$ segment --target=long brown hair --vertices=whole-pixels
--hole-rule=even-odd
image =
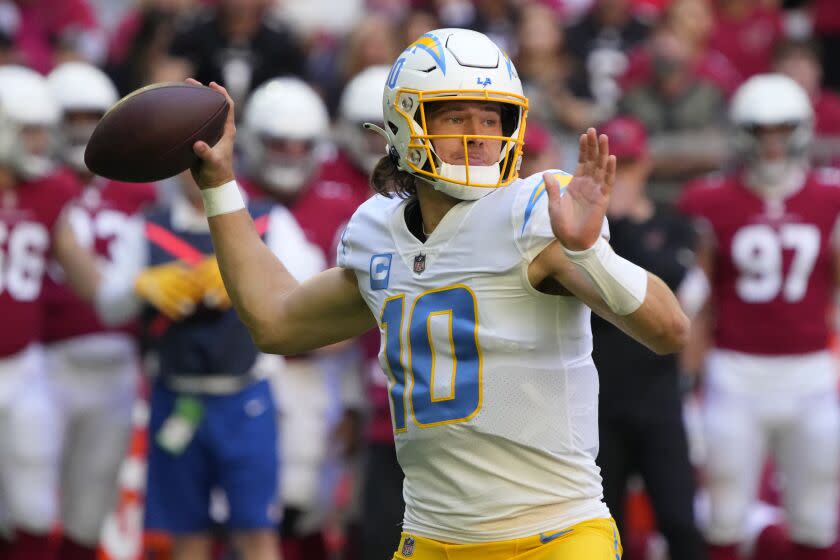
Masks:
[[[405,199],[416,197],[416,184],[417,178],[413,175],[407,172],[400,170],[397,165],[396,152],[392,153],[381,158],[372,172],[370,182],[373,189],[376,193],[390,198],[394,196]]]

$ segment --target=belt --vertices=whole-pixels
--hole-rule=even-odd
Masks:
[[[256,376],[251,373],[237,375],[212,375],[172,374],[163,376],[161,380],[167,387],[176,392],[215,395],[229,395],[237,393],[259,380]]]

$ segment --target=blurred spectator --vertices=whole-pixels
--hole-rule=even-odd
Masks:
[[[398,33],[395,28],[383,14],[368,14],[339,45],[331,55],[320,62],[313,79],[323,92],[330,114],[335,114],[341,93],[346,83],[365,68],[376,65],[391,65],[402,49],[408,45],[399,44]]]
[[[620,101],[621,111],[640,120],[651,135],[659,135],[659,140],[653,145],[654,173],[659,176],[683,176],[713,169],[719,165],[723,156],[721,130],[725,117],[726,102],[723,92],[715,85],[699,78],[693,71],[691,53],[688,47],[668,29],[662,27],[650,42],[652,73],[650,82],[640,84],[630,89]]]
[[[821,46],[821,58],[825,74],[824,86],[840,90],[840,58],[836,55],[840,50],[840,7],[835,0],[812,0],[810,4],[814,33],[819,39]]]
[[[672,0],[631,0],[633,7],[634,13],[638,14],[641,18],[647,21],[655,21],[660,19],[662,15],[670,4]]]
[[[511,0],[473,0],[476,9],[474,21],[470,25],[465,26],[485,34],[498,45],[505,52],[510,52],[513,46],[511,42],[514,32],[513,26],[519,7]]]
[[[597,0],[585,18],[568,29],[566,35],[566,44],[575,61],[575,68],[571,84],[574,95],[592,99],[609,115],[621,94],[617,80],[628,68],[627,51],[647,38],[651,28],[632,14],[630,0]]]
[[[783,38],[783,25],[781,8],[766,6],[758,0],[716,0],[716,18],[709,46],[725,55],[743,77],[747,78],[755,74],[768,71],[771,64],[773,46]]]
[[[524,93],[529,99],[529,110],[533,115],[553,128],[563,128],[578,131],[599,120],[595,114],[597,107],[589,100],[575,97],[569,89],[569,81],[573,68],[573,61],[565,49],[563,28],[558,24],[556,14],[551,8],[539,3],[530,3],[521,9],[517,26],[515,64],[523,84]]]
[[[119,23],[124,17],[128,11],[135,7],[139,0],[88,0],[97,15],[100,25],[107,35],[111,36]]]
[[[271,80],[256,90],[246,103],[238,137],[245,155],[244,176],[238,181],[253,199],[264,199],[284,206],[292,212],[310,243],[318,247],[324,263],[333,263],[340,233],[358,205],[357,195],[345,184],[318,178],[319,148],[329,135],[329,122],[326,108],[317,93],[301,79],[286,77]],[[285,367],[274,376],[280,422],[283,463],[281,477],[283,516],[281,532],[285,560],[324,560],[327,554],[324,526],[332,501],[336,481],[329,476],[338,454],[332,451],[339,445],[350,450],[350,441],[336,442],[330,436],[342,418],[350,428],[337,433],[352,432],[353,413],[345,414],[342,400],[330,387],[346,378],[359,380],[358,363],[350,360],[345,346],[287,358]]]
[[[21,63],[42,73],[46,73],[55,65],[66,60],[82,60],[95,64],[103,64],[107,51],[107,38],[105,32],[98,27],[96,15],[86,0],[0,0],[0,27],[5,28],[5,32],[12,37],[16,48],[19,53]]]
[[[16,64],[20,62],[17,59],[17,53],[13,46],[11,36],[7,34],[0,27],[0,65]]]
[[[217,5],[200,14],[177,31],[170,48],[170,55],[184,62],[187,74],[204,84],[214,81],[225,86],[235,101],[243,101],[250,91],[273,77],[285,75],[302,75],[305,65],[304,53],[296,37],[285,27],[271,17],[269,10],[271,0],[219,0]]]
[[[822,87],[822,68],[817,48],[814,43],[805,41],[788,41],[778,45],[774,56],[773,67],[775,71],[785,74],[794,79],[808,94],[813,105],[815,116],[815,131],[817,136],[826,135],[840,135],[840,95]]]
[[[413,0],[366,0],[366,7],[368,15],[375,14],[383,17],[393,25],[405,18],[411,11],[413,7]]]
[[[442,28],[443,25],[434,11],[423,9],[415,9],[410,12],[398,27],[399,33],[398,48],[404,48],[410,44],[419,37],[432,30]]]
[[[439,18],[443,27],[468,27],[474,24],[476,16],[476,8],[475,3],[471,0],[434,0],[433,4]],[[409,39],[410,44],[416,37]]]
[[[666,10],[662,26],[674,34],[683,44],[688,51],[695,75],[716,85],[729,97],[741,82],[741,76],[729,60],[721,53],[708,47],[714,23],[714,16],[708,0],[673,0]],[[642,81],[649,80],[653,71],[652,53],[648,43],[631,50],[629,67],[622,79],[622,88],[626,90]]]
[[[703,539],[695,525],[693,512],[694,484],[682,414],[679,372],[676,355],[658,356],[600,317],[593,316],[593,356],[601,381],[599,406],[600,452],[597,459],[604,480],[604,498],[621,532],[628,527],[624,519],[628,479],[635,474],[640,474],[654,509],[657,527],[667,540],[670,559],[697,560],[705,558]],[[644,126],[633,118],[619,117],[603,125],[600,131],[609,136],[611,152],[619,159],[615,184],[608,211],[612,245],[618,254],[656,274],[674,291],[681,284],[693,263],[694,233],[690,223],[656,209],[646,193],[646,185],[651,168]]]
[[[141,0],[137,8],[128,12],[118,26],[111,42],[107,69],[122,96],[150,82],[160,81],[170,72],[168,66],[171,62],[167,55],[175,33],[176,25],[179,17],[184,17],[196,4],[198,0]],[[189,70],[181,64],[180,69],[171,73],[186,74]]]
[[[349,32],[365,14],[365,0],[343,0],[339,2],[332,0],[281,0],[274,2],[274,14],[281,20],[286,22],[298,33],[303,36],[319,35],[340,36]]]
[[[541,125],[539,121],[529,118],[524,139],[523,159],[520,167],[519,176],[524,178],[547,169],[553,169],[561,167],[561,154],[557,143],[548,129]]]

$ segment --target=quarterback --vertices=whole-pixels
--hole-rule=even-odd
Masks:
[[[266,351],[292,355],[356,336],[377,325],[381,333],[380,361],[390,378],[389,389],[398,457],[406,476],[403,534],[394,558],[567,559],[614,560],[621,556],[619,537],[602,498],[601,480],[596,466],[598,377],[591,358],[590,308],[659,353],[678,351],[687,337],[688,322],[672,293],[659,279],[616,255],[609,247],[605,216],[616,167],[605,136],[590,128],[580,139],[580,157],[574,176],[556,170],[518,179],[527,108],[519,78],[508,57],[483,34],[462,29],[441,29],[425,34],[402,52],[383,87],[384,129],[375,128],[388,139],[388,153],[373,171],[372,182],[379,192],[359,207],[343,233],[335,267],[299,285],[260,241],[233,180],[232,149],[235,132],[231,110],[223,139],[212,148],[200,141],[193,147],[201,162],[192,170],[202,190],[225,286],[257,344]]]

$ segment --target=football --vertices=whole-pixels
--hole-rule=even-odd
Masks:
[[[97,125],[86,147],[85,162],[92,173],[114,180],[132,182],[151,182],[171,177],[187,169],[197,160],[192,147],[196,141],[202,140],[212,146],[221,138],[229,108],[224,96],[211,88],[183,83],[162,83],[141,88],[123,98],[106,113]]]

